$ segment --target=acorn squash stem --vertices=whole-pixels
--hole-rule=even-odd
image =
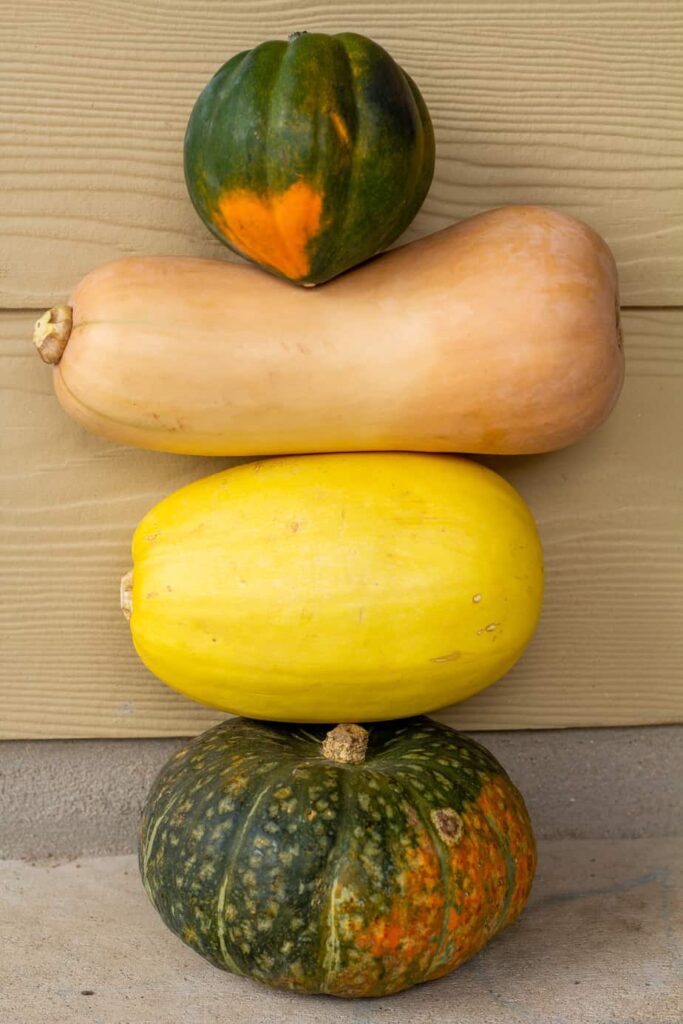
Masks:
[[[71,333],[73,321],[73,312],[71,307],[67,305],[60,305],[47,310],[37,321],[34,330],[33,341],[42,360],[48,364],[55,365],[59,363],[68,342]]]

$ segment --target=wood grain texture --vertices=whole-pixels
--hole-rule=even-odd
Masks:
[[[466,730],[666,722],[683,718],[683,600],[682,428],[683,310],[628,312],[624,318],[628,372],[624,395],[609,422],[592,437],[566,451],[544,456],[485,460],[521,490],[539,521],[546,556],[547,594],[540,627],[525,657],[503,682],[438,716]],[[37,737],[179,735],[201,731],[221,717],[162,686],[138,662],[119,608],[118,580],[130,563],[129,545],[133,529],[147,509],[173,488],[230,464],[230,460],[161,455],[114,446],[82,431],[63,414],[53,395],[49,369],[39,362],[29,342],[34,314],[17,312],[0,314],[3,458],[0,473],[3,578],[0,582],[0,737]]]
[[[341,0],[337,4],[295,0],[75,0],[0,0],[0,186],[4,211],[0,241],[0,306],[35,307],[62,301],[80,277],[100,263],[129,253],[168,253],[229,256],[201,225],[186,197],[182,173],[182,139],[193,100],[216,68],[233,53],[297,29],[363,32],[383,44],[419,83],[435,120],[438,162],[431,194],[406,238],[428,233],[482,209],[516,202],[550,204],[589,220],[611,243],[620,267],[625,305],[670,305],[683,303],[683,6],[679,0],[612,0],[600,3],[577,0],[432,0],[417,4],[399,0]]]

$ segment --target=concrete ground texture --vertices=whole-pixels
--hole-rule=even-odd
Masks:
[[[674,727],[637,729],[491,734],[477,737],[496,753],[525,794],[539,839],[539,869],[528,907],[520,920],[449,977],[389,998],[349,1001],[276,992],[212,968],[166,929],[142,890],[133,850],[138,808],[155,772],[181,741],[91,743],[80,741],[0,745],[0,848],[7,859],[0,864],[0,1024],[282,1024],[295,1020],[307,1024],[447,1024],[681,1024],[683,1017],[681,938],[683,934],[683,850],[681,802],[681,730]]]

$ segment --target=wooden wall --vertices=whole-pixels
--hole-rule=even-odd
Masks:
[[[543,457],[487,460],[525,494],[539,522],[546,552],[547,596],[540,628],[526,656],[503,682],[441,716],[467,729],[659,722],[680,719],[683,709],[683,521],[681,497],[683,322],[683,8],[679,2],[560,2],[348,0],[333,4],[256,0],[59,0],[0,1],[0,365],[2,369],[0,487],[2,530],[0,737],[175,735],[194,732],[216,721],[216,715],[167,690],[139,665],[118,607],[118,578],[128,566],[130,534],[141,515],[169,490],[228,463],[145,453],[114,446],[84,433],[63,415],[52,394],[50,371],[37,359],[30,342],[32,324],[41,309],[65,298],[80,276],[102,262],[129,253],[184,253],[229,258],[198,221],[184,192],[181,141],[192,101],[215,68],[237,50],[297,29],[364,32],[386,46],[420,84],[436,123],[438,158],[433,188],[406,240],[483,209],[511,202],[543,202],[585,218],[607,237],[619,262],[628,366],[625,392],[612,418],[596,435],[566,451]]]

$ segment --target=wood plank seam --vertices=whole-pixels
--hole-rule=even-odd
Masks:
[[[231,54],[303,26],[313,31],[359,30],[386,46],[418,82],[432,111],[438,139],[438,164],[434,186],[408,237],[416,237],[479,210],[515,201],[554,204],[589,221],[609,240],[622,266],[624,304],[678,306],[683,296],[681,265],[683,139],[677,114],[683,102],[683,78],[677,58],[683,36],[682,5],[656,0],[644,5],[635,0],[592,6],[575,0],[539,6],[515,3],[433,0],[418,7],[381,0],[366,6],[344,0],[332,6],[299,2],[268,4],[266,10],[240,0],[213,8],[209,18],[196,17],[204,5],[171,0],[160,10],[132,1],[53,4],[43,0],[21,6],[0,0],[9,57],[0,71],[0,107],[9,133],[0,158],[6,207],[0,244],[0,305],[14,307],[54,305],[87,270],[118,255],[151,252],[225,256],[199,224],[184,193],[181,140],[192,102],[213,71]]]
[[[623,395],[609,421],[585,442],[546,456],[485,460],[521,491],[538,519],[546,552],[547,594],[539,630],[522,662],[505,679],[471,700],[443,711],[440,717],[465,729],[538,728],[675,721],[683,719],[682,640],[683,551],[679,547],[681,496],[680,452],[670,439],[680,434],[683,412],[679,399],[679,379],[683,366],[683,309],[624,311],[628,375]],[[210,726],[220,717],[161,686],[139,664],[118,605],[118,580],[130,564],[129,544],[134,526],[155,501],[184,483],[227,466],[227,460],[165,455],[113,446],[83,431],[62,412],[53,394],[50,370],[36,357],[29,342],[33,312],[0,314],[0,352],[6,361],[0,430],[3,440],[0,486],[8,498],[0,508],[1,605],[0,734],[3,738],[186,735]]]

